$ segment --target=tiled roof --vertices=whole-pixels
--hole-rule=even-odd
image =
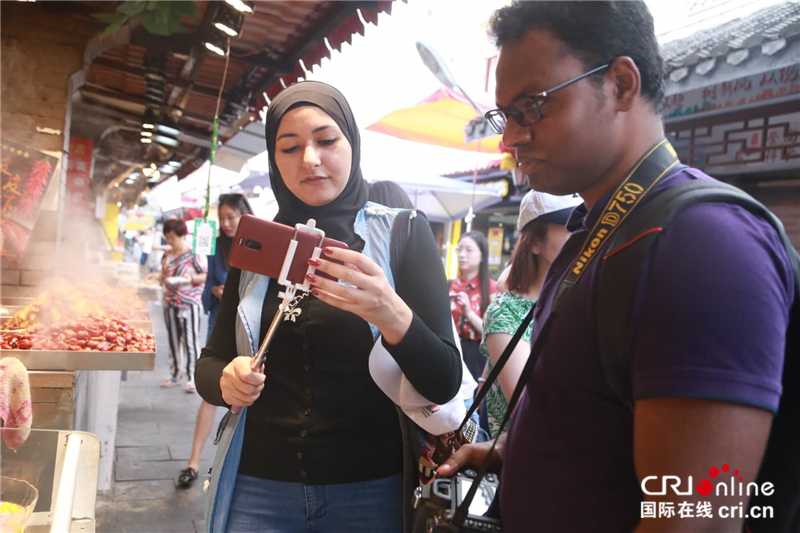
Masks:
[[[718,62],[725,62],[735,66],[745,62],[749,55],[749,49],[760,47],[761,53],[768,56],[779,53],[787,47],[787,41],[800,38],[800,2],[792,1],[767,7],[748,16],[731,21],[717,27],[700,31],[686,38],[680,39],[664,44],[660,49],[666,64],[669,77],[674,83],[687,76],[692,68],[700,75],[704,75],[711,71]]]
[[[491,161],[477,169],[479,175],[490,173],[500,169],[501,159],[497,159]],[[442,175],[444,177],[455,177],[472,176],[476,169],[474,168],[453,171]]]

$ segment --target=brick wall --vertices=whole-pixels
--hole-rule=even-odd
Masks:
[[[83,54],[91,32],[97,30],[91,23],[72,15],[60,3],[42,3],[2,2],[0,6],[0,67],[2,71],[0,82],[0,137],[18,142],[37,149],[61,154],[69,127],[67,120],[68,99],[70,77],[82,68]],[[0,265],[0,290],[4,297],[29,297],[38,293],[37,285],[52,276],[60,264],[56,259],[56,243],[59,221],[59,197],[63,176],[58,167],[47,191],[38,220],[25,253],[20,262],[14,263],[3,259]],[[56,135],[42,133],[36,129],[47,128],[61,132]]]

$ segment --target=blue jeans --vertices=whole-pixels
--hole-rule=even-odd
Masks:
[[[345,532],[350,533],[401,532],[403,525],[402,506],[403,502],[402,475],[361,482],[324,485],[309,485],[269,480],[238,474],[226,529],[227,533],[329,533]]]
[[[481,409],[476,410],[473,414],[471,418],[478,426],[478,434],[475,442],[485,442],[490,440],[490,433],[484,428],[483,421],[483,417],[486,410],[485,405],[485,400]],[[470,409],[474,402],[473,398],[469,398],[464,401],[467,411]]]

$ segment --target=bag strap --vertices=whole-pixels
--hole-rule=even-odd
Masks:
[[[497,434],[502,434],[506,427],[528,381],[532,372],[535,367],[552,325],[555,314],[551,314],[546,320],[544,326],[531,347],[531,353],[523,369],[512,396],[509,400],[505,414]],[[456,510],[452,522],[456,532],[467,519],[471,503],[475,497],[488,468],[488,459],[482,465],[470,488],[459,506]],[[486,459],[491,456],[499,440],[495,438]],[[481,392],[488,389],[489,382],[488,378]],[[508,359],[510,352],[507,348],[503,355]],[[532,318],[533,308],[526,319]],[[524,327],[520,327],[517,333],[524,331]]]
[[[645,203],[610,244],[599,273],[594,313],[596,318],[601,360],[606,379],[615,395],[624,404],[633,407],[632,377],[630,362],[631,340],[629,334],[633,303],[642,268],[660,233],[684,210],[699,203],[723,203],[737,205],[764,219],[776,230],[789,258],[794,277],[795,295],[789,318],[782,381],[783,391],[757,478],[756,483],[770,482],[775,486],[778,499],[757,495],[751,498],[750,506],[773,506],[780,511],[773,517],[756,519],[751,515],[745,522],[745,529],[756,531],[796,531],[800,525],[800,456],[794,446],[800,421],[800,357],[800,257],[790,242],[780,221],[763,205],[739,189],[723,183],[707,180],[696,180],[672,187]]]
[[[525,317],[517,330],[502,353],[500,357],[478,393],[460,426],[459,430],[463,429],[464,425],[468,423],[474,413],[479,407],[490,390],[492,385],[498,378],[500,373],[529,326],[532,322],[536,304],[534,303],[532,307]],[[509,410],[512,410],[509,405]]]
[[[554,293],[550,311],[538,335],[532,345],[531,352],[507,406],[498,434],[502,434],[533,371],[557,315],[569,299],[571,292],[600,251],[648,195],[654,186],[665,176],[670,174],[680,164],[676,152],[666,139],[662,139],[637,161],[614,191],[602,214],[590,231],[572,265],[567,271]],[[496,438],[484,463],[461,504],[456,510],[451,525],[458,530],[467,519],[469,507],[475,496],[488,467],[488,461],[497,443]],[[484,384],[484,389],[488,390],[497,378],[502,367],[499,360],[497,366]],[[507,359],[516,346],[510,343],[503,355]],[[517,342],[524,331],[522,325],[515,335]],[[527,319],[532,319],[533,313],[532,309]],[[481,403],[476,400],[473,407]],[[468,417],[475,411],[470,409]]]
[[[411,226],[413,219],[420,215],[425,216],[423,212],[413,209],[400,211],[396,216],[392,228],[390,236],[390,269],[395,279],[399,278],[400,270],[400,258],[403,256],[404,250],[411,234]]]
[[[648,199],[630,217],[610,241],[599,272],[595,312],[601,360],[606,379],[618,399],[633,409],[632,372],[630,366],[630,327],[632,308],[642,268],[659,235],[687,208],[700,203],[723,203],[737,205],[766,220],[777,232],[788,254],[795,278],[795,303],[800,299],[800,258],[788,238],[781,222],[762,204],[740,189],[727,184],[711,180],[693,180],[672,187]]]
[[[469,421],[481,403],[491,387],[492,383],[497,379],[501,371],[532,321],[535,308],[535,303],[507,346],[466,415],[459,428],[460,431]],[[407,242],[410,238],[412,221],[419,214],[425,215],[415,210],[404,210],[397,214],[392,228],[390,242],[390,267],[395,278],[399,275],[399,262]],[[448,282],[452,285],[452,279]]]

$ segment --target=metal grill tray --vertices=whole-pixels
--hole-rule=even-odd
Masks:
[[[60,370],[64,371],[85,370],[137,370],[150,371],[154,369],[155,357],[155,352],[111,352],[89,351],[61,351],[39,350],[0,350],[0,359],[7,357],[14,357],[20,360],[28,370]]]

